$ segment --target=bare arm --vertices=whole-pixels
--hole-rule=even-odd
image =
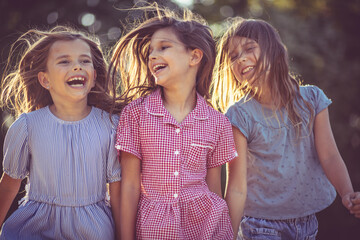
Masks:
[[[221,184],[221,166],[216,167],[207,169],[206,181],[208,186],[209,190],[215,193],[221,197],[222,199]]]
[[[133,155],[129,153],[125,152],[121,152],[121,158],[122,176],[120,192],[120,216],[121,228],[120,228],[122,240],[135,239],[136,235],[136,222],[138,206],[139,199],[140,195],[141,173],[141,163],[140,159]]]
[[[247,164],[247,141],[245,137],[237,128],[233,126],[233,132],[236,148],[238,155],[235,159],[228,164],[228,180],[225,197],[229,208],[230,216],[234,233],[234,239],[236,239],[241,219],[243,215],[247,191],[247,183],[246,178],[247,170],[246,172]]]
[[[3,175],[0,181],[0,227],[1,227],[8,211],[14,199],[18,193],[21,183],[22,179],[14,179],[9,176],[5,173],[3,173]]]
[[[121,183],[122,182],[119,181],[115,182],[109,183],[109,191],[111,208],[114,221],[115,225],[115,233],[116,239],[120,239],[120,187]]]
[[[341,197],[343,205],[349,209],[352,207],[351,197],[352,199],[354,192],[348,172],[344,162],[340,154],[338,149],[332,132],[330,123],[329,118],[328,110],[327,108],[322,111],[316,115],[315,119],[314,128],[315,144],[319,159],[327,177],[333,185]]]

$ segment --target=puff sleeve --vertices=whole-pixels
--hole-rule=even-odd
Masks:
[[[139,122],[138,117],[139,113],[136,105],[132,104],[126,106],[121,113],[119,122],[117,130],[116,142],[115,146],[118,151],[124,151],[132,154],[136,156],[137,158],[142,159],[140,143]]]
[[[119,116],[117,115],[113,115],[112,117],[111,132],[110,138],[111,138],[108,155],[107,162],[107,183],[115,182],[121,180],[121,169],[120,164],[115,146],[116,136],[116,127],[119,121]]]
[[[15,179],[24,179],[29,173],[29,166],[31,158],[31,155],[28,142],[28,130],[26,114],[25,112],[24,114],[20,115],[18,119],[12,124],[8,130],[4,141],[3,154],[3,170],[6,174]]]
[[[239,107],[238,104],[236,104],[231,106],[225,114],[227,118],[228,118],[232,125],[239,129],[241,133],[245,136],[249,143],[253,126],[253,123],[244,110]]]
[[[219,134],[218,140],[216,144],[212,153],[207,162],[207,168],[211,168],[219,166],[224,164],[234,159],[237,155],[237,153],[235,149],[235,145],[231,126],[230,122],[224,116],[223,126],[221,131]]]
[[[312,100],[310,101],[313,105],[313,107],[315,111],[315,115],[316,115],[329,106],[332,102],[325,94],[321,89],[316,86],[308,86],[309,88],[308,95],[309,93],[308,98]]]

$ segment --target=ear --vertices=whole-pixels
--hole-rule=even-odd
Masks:
[[[41,86],[48,90],[50,87],[50,83],[45,72],[39,72],[38,75],[38,80]]]
[[[191,66],[195,66],[199,64],[201,61],[203,56],[203,52],[199,49],[195,49],[191,51],[191,55],[190,64]]]

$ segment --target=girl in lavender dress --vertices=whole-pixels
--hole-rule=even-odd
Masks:
[[[107,110],[106,80],[106,64],[98,44],[85,35],[68,28],[57,27],[48,32],[30,30],[15,43],[15,50],[19,43],[26,43],[26,49],[16,69],[4,77],[1,99],[3,106],[14,109],[18,118],[8,130],[4,144],[4,172],[0,185],[0,226],[2,224],[11,204],[19,189],[22,178],[28,178],[27,194],[23,203],[3,224],[0,239],[114,239],[119,211],[119,204],[111,204],[118,201],[120,174],[120,167],[114,146],[115,130],[118,118],[102,110]],[[111,209],[106,200],[107,184],[109,182]]]

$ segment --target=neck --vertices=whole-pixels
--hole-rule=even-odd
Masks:
[[[163,88],[163,100],[165,108],[169,111],[171,115],[175,118],[177,122],[181,123],[191,111],[195,108],[196,104],[196,90],[194,86],[193,88],[189,89],[184,89],[176,91],[167,91],[167,90]]]
[[[271,107],[271,108],[275,107],[277,99],[276,100],[277,96],[272,96],[271,93],[270,89],[265,83],[260,92],[260,93],[255,96],[256,100],[264,106],[267,107]]]
[[[89,114],[91,110],[91,109],[90,105],[89,107],[86,102],[84,103],[73,104],[71,105],[64,103],[56,103],[52,104],[49,108],[52,113],[57,117],[65,121],[78,121],[84,118]]]

